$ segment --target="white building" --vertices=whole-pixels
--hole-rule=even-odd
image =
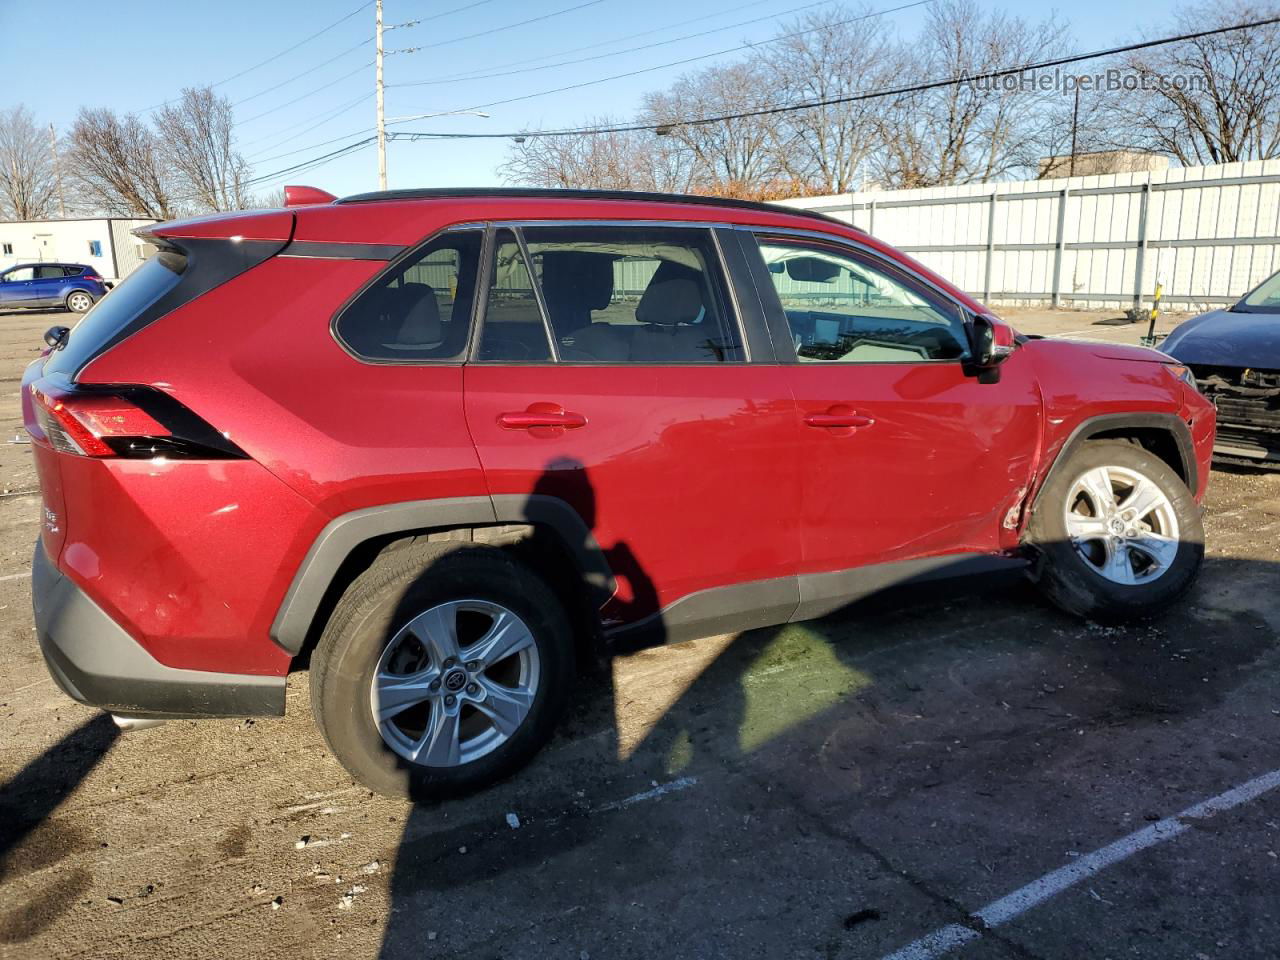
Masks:
[[[126,276],[144,260],[152,248],[130,233],[136,227],[158,222],[152,219],[95,218],[0,222],[0,269],[20,264],[38,262],[58,262],[83,264],[93,267],[104,280],[117,281]]]

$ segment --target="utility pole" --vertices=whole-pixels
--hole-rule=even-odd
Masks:
[[[54,172],[60,218],[66,219],[66,213],[56,140],[54,125],[50,123],[49,128],[51,156]]]
[[[386,148],[386,138],[384,102],[383,59],[384,55],[383,40],[383,13],[382,0],[376,0],[376,122],[379,188],[383,190],[387,189]]]
[[[1069,176],[1075,176],[1077,145],[1078,116],[1080,101],[1080,90],[1077,83],[1074,93],[1074,102],[1071,127],[1071,142],[1069,166]]]

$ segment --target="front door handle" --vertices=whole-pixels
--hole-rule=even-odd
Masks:
[[[555,436],[566,429],[580,428],[587,424],[587,418],[582,414],[566,411],[558,404],[543,402],[538,402],[530,405],[525,411],[500,413],[496,419],[500,426],[507,429],[524,429],[538,431],[555,431]]]
[[[806,414],[804,418],[805,424],[812,427],[830,429],[844,429],[850,431],[871,426],[875,422],[873,418],[859,413],[851,406],[846,404],[835,404],[823,412]]]

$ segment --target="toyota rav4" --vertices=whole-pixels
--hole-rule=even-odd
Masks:
[[[289,188],[287,208],[147,226],[139,233],[159,250],[70,330],[56,327],[24,378],[23,402],[43,494],[43,526],[32,569],[37,635],[53,677],[69,696],[128,719],[284,713],[290,668],[309,664],[312,711],[332,751],[355,777],[376,791],[422,798],[475,788],[516,770],[548,739],[586,654],[819,617],[886,586],[1023,565],[1055,603],[1080,616],[1113,620],[1162,610],[1192,583],[1203,557],[1200,501],[1207,483],[1216,419],[1185,367],[1152,349],[1021,336],[948,282],[863,231],[789,207],[670,195],[496,189],[391,191],[337,199],[315,188]]]

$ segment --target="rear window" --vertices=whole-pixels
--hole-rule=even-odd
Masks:
[[[146,261],[90,309],[72,330],[64,348],[53,352],[45,365],[44,373],[60,373],[71,376],[103,349],[140,314],[177,285],[187,265],[187,258],[179,253],[162,251]]]

